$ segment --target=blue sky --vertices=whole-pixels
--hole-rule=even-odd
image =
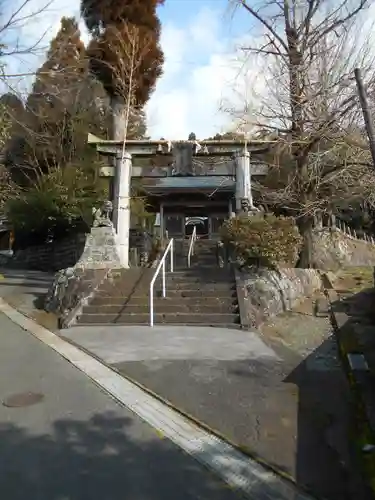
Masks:
[[[205,137],[227,129],[230,125],[228,116],[220,110],[223,100],[233,86],[233,80],[238,78],[237,70],[233,67],[233,59],[239,59],[235,48],[237,40],[249,32],[250,15],[233,15],[229,0],[166,0],[164,6],[159,9],[159,14],[162,24],[162,36],[161,41],[165,56],[164,74],[157,84],[156,89],[147,107],[148,125],[149,132],[154,138],[164,137],[174,139],[185,139],[192,130],[200,137]],[[19,26],[18,32],[23,40],[37,40],[44,32],[43,45],[48,46],[49,40],[57,33],[61,16],[79,16],[79,0],[53,0],[46,11]],[[41,50],[37,57],[21,56],[12,59],[8,70],[15,72],[34,71],[42,62],[44,56]],[[20,78],[12,81],[14,88],[25,94],[30,87],[31,78]],[[44,6],[49,0],[29,0],[28,12],[33,12]],[[11,13],[22,0],[5,3]],[[89,40],[82,21],[80,25],[84,41]]]
[[[163,25],[162,42],[166,59],[164,75],[159,83],[148,107],[149,131],[155,138],[161,131],[163,137],[179,138],[187,138],[189,132],[194,131],[198,137],[205,137],[229,128],[228,117],[219,110],[224,97],[227,93],[235,74],[230,60],[235,52],[236,41],[248,32],[249,16],[234,15],[227,0],[166,0],[165,5],[159,9],[159,15]]]
[[[165,5],[158,10],[162,24],[161,44],[165,55],[164,73],[157,83],[156,88],[146,108],[148,123],[148,132],[153,138],[186,139],[190,132],[195,132],[199,139],[236,127],[241,109],[246,104],[246,113],[242,113],[245,123],[241,131],[251,133],[251,128],[259,115],[260,106],[267,100],[268,107],[276,90],[269,64],[262,56],[246,57],[240,46],[259,43],[259,26],[255,29],[251,16],[241,7],[235,12],[230,7],[231,0],[165,0]],[[79,0],[29,0],[24,14],[42,10],[40,14],[20,24],[11,32],[12,36],[18,35],[25,43],[36,41],[44,34],[42,45],[47,47],[50,40],[58,32],[61,16],[74,16],[79,19]],[[43,60],[43,51],[39,50],[38,57],[20,56],[11,60],[7,71],[20,72],[31,72],[36,70]],[[362,27],[361,33],[362,39],[374,32],[372,23],[375,18],[375,0],[373,0],[372,7],[358,22]],[[4,0],[1,16],[6,19],[25,0]],[[13,88],[26,95],[33,78],[25,77],[12,80]],[[84,24],[80,19],[82,38],[87,44],[88,36]],[[41,8],[50,2],[48,9]]]

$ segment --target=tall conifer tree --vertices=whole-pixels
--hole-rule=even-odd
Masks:
[[[113,115],[113,138],[123,140],[126,126],[126,107],[130,103],[132,116],[138,115],[142,116],[142,110],[154,89],[157,79],[162,74],[163,54],[160,45],[160,22],[157,16],[157,7],[163,4],[165,0],[81,0],[81,12],[88,28],[93,37],[88,49],[92,70],[102,83],[111,99]]]
[[[45,62],[39,69],[31,92],[27,100],[22,119],[17,118],[17,126],[7,146],[7,162],[18,181],[30,176],[34,168],[46,171],[51,167],[75,163],[78,169],[84,162],[91,163],[92,150],[86,146],[88,131],[108,138],[111,119],[108,97],[100,82],[91,75],[84,45],[81,40],[78,25],[74,18],[62,18],[60,30],[51,42]]]

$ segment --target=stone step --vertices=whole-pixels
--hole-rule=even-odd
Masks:
[[[166,282],[171,284],[172,287],[174,284],[185,283],[190,283],[195,284],[199,283],[204,284],[208,284],[214,286],[217,284],[221,284],[225,283],[232,286],[236,284],[233,279],[230,279],[226,276],[220,276],[220,274],[217,276],[207,277],[203,279],[197,276],[191,275],[187,275],[179,277],[167,277]]]
[[[167,288],[166,293],[168,297],[213,297],[218,298],[222,297],[227,298],[234,297],[238,296],[237,295],[235,288],[231,289],[175,289]],[[121,293],[121,290],[117,290],[117,293],[113,295],[107,292],[98,291],[94,298],[99,299],[106,298],[107,300],[110,298],[114,300],[121,300],[125,301],[129,296]],[[136,291],[132,299],[135,298],[146,299],[149,295],[148,289],[145,293],[140,293],[143,291]],[[156,297],[161,296],[161,290],[156,288],[154,292]]]
[[[209,270],[216,271],[223,268],[219,267],[217,262],[215,260],[215,263],[209,263],[191,262],[191,267],[187,269],[205,272]],[[179,270],[185,269],[188,267],[186,266],[185,265],[182,269],[182,265],[181,267],[177,267],[174,269]]]
[[[166,286],[167,290],[215,290],[219,291],[224,290],[230,290],[235,289],[235,283],[224,280],[225,281],[218,281],[186,280],[172,280],[169,278],[166,279]],[[134,287],[136,288],[131,288],[124,284],[119,283],[117,286],[109,285],[102,285],[96,294],[124,296],[128,296],[133,293],[143,295],[148,293],[150,288],[150,284]],[[162,290],[162,278],[156,280],[154,288],[155,292]]]
[[[217,258],[216,255],[212,254],[206,254],[200,255],[202,254],[197,254],[193,256],[192,255],[191,261],[199,261],[212,262],[216,262]]]
[[[220,314],[178,313],[172,314],[154,313],[154,323],[163,324],[179,324],[183,325],[188,324],[194,325],[198,324],[203,325],[219,325],[240,324],[239,314]],[[82,314],[78,319],[78,323],[90,325],[95,324],[149,324],[150,318],[150,313],[138,313],[136,314]]]
[[[197,266],[193,265],[189,268],[186,266],[180,267],[176,267],[174,272],[167,271],[167,277],[173,281],[186,280],[184,279],[198,280],[205,282],[213,283],[216,281],[221,282],[225,280],[234,282],[234,276],[231,270],[226,268],[219,268],[216,266]],[[135,288],[148,288],[153,275],[154,274],[143,277],[135,282],[130,283],[126,276],[121,275],[105,281],[100,287],[101,290],[111,290],[121,288],[121,290],[130,292]],[[157,281],[161,281],[162,277],[161,273],[157,276]],[[214,278],[220,278],[215,281]]]
[[[179,303],[171,304],[165,302],[154,302],[154,312],[163,314],[188,313],[213,314],[238,314],[238,305],[216,304],[196,303],[192,303],[188,300],[185,301],[179,301]],[[99,306],[95,305],[90,305],[83,308],[82,314],[131,314],[148,313],[150,308],[149,299],[141,304],[135,304],[131,302],[123,305],[103,305]]]
[[[182,304],[184,300],[187,300],[191,305],[202,304],[215,307],[216,306],[228,307],[237,306],[237,296],[230,297],[204,296],[194,296],[188,297],[174,296],[170,297],[167,293],[167,298],[158,297],[154,297],[154,301],[155,307],[160,307],[163,305],[178,305]],[[114,297],[110,296],[100,297],[95,297],[90,301],[89,306],[97,307],[106,306],[112,306],[121,307],[125,305],[133,306],[147,304],[149,304],[149,296],[146,295],[142,297],[130,297],[128,301],[125,297]]]
[[[183,269],[175,269],[173,273],[169,271],[165,274],[170,277],[176,278],[180,278],[184,276],[197,277],[203,280],[206,278],[211,278],[216,276],[225,277],[228,279],[235,280],[234,274],[231,268],[218,268],[217,266],[200,268],[198,265],[193,267],[186,267]]]
[[[242,325],[239,323],[231,323],[227,324],[225,323],[221,324],[199,323],[169,323],[165,325],[172,326],[177,326],[204,327],[209,328],[213,330],[216,328],[226,328],[234,330],[242,330]],[[106,323],[89,323],[89,324],[77,322],[76,327],[97,326],[102,327]],[[151,326],[149,321],[146,323],[131,323],[132,326]],[[115,325],[119,326],[124,325],[129,325],[129,323],[125,324],[121,323],[111,323],[111,325]],[[161,325],[155,322],[154,321],[154,326]],[[150,327],[151,331],[153,329]]]
[[[227,291],[235,290],[235,283],[225,282],[218,282],[210,283],[199,281],[196,282],[192,281],[169,281],[169,279],[166,283],[166,289],[171,291],[174,290],[204,290]],[[156,289],[161,289],[161,287],[156,287]]]
[[[196,252],[192,255],[191,256],[191,260],[196,259],[200,256],[205,257],[216,257],[216,252],[208,252],[206,253]],[[188,253],[184,254],[180,254],[179,258],[183,258],[187,260]]]

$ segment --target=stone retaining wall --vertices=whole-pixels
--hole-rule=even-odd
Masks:
[[[47,243],[44,245],[31,247],[17,251],[9,262],[10,265],[27,269],[47,271],[56,271],[73,266],[80,258],[85,247],[86,239],[86,234],[77,234],[57,242]]]
[[[331,231],[327,228],[314,232],[314,262],[316,267],[323,270],[330,270],[335,271],[343,267],[375,265],[375,247],[372,243],[361,240],[350,238],[338,231]]]
[[[321,280],[319,272],[315,270],[306,269],[288,268],[277,270],[271,270],[264,268],[255,268],[250,268],[245,271],[236,271],[236,278],[237,292],[240,311],[241,323],[244,328],[252,328],[257,327],[268,319],[290,309],[303,299],[311,295],[317,290],[321,288]]]
[[[67,327],[74,323],[75,319],[83,307],[112,270],[121,268],[120,260],[116,243],[116,237],[115,230],[111,227],[100,227],[96,228],[92,228],[91,233],[87,236],[82,254],[74,266],[63,269],[56,273],[54,281],[46,296],[45,303],[45,310],[56,314],[59,318],[60,328]]]

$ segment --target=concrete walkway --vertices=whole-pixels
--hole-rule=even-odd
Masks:
[[[184,412],[207,425],[232,442],[250,451],[318,496],[332,500],[352,500],[353,490],[349,472],[351,468],[347,448],[349,400],[347,385],[338,360],[336,344],[333,338],[328,318],[308,316],[303,311],[284,319],[267,335],[225,328],[176,327],[172,326],[139,327],[133,326],[78,327],[60,331],[60,335],[91,352],[121,373],[143,385]]]
[[[51,349],[0,314],[0,424],[0,488],[3,499],[10,500],[163,500],[179,498],[185,500],[201,499],[234,500],[240,497],[203,468],[192,458],[180,451],[171,441],[161,438],[155,431],[132,412],[118,404],[100,389],[85,375]],[[38,401],[27,407],[27,397],[15,397],[23,393],[33,393]]]
[[[60,331],[60,335],[70,340],[77,341],[82,346],[110,364],[135,361],[170,360],[184,360],[188,359],[201,360],[223,360],[227,361],[253,359],[264,359],[272,361],[281,361],[275,352],[264,343],[256,333],[242,331],[237,329],[206,327],[195,327],[159,325],[152,328],[148,326],[79,326]]]

